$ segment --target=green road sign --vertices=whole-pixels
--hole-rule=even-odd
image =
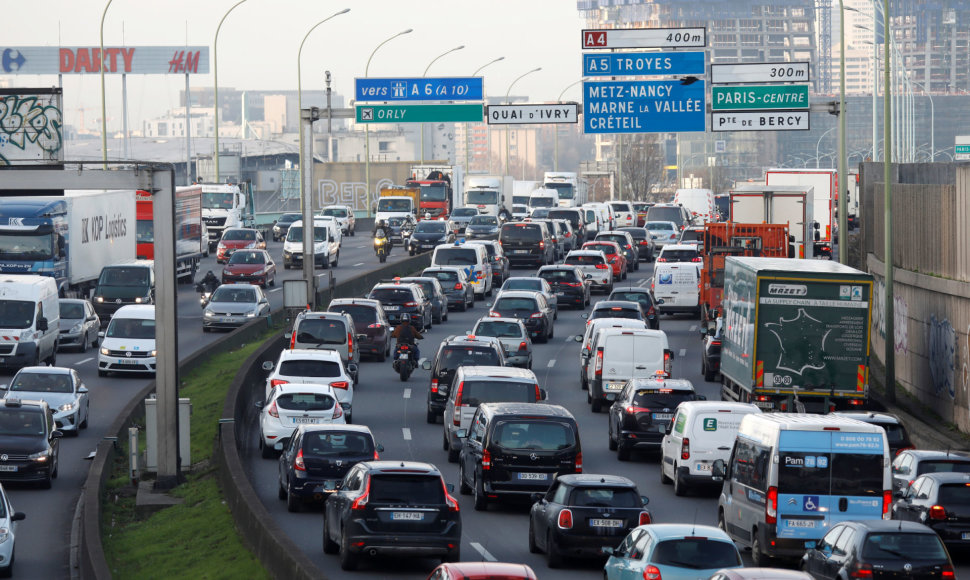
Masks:
[[[745,86],[712,86],[712,110],[717,111],[744,110],[769,110],[773,109],[794,110],[809,108],[808,85],[749,85]]]
[[[955,151],[956,153],[965,154],[970,154],[970,144],[961,145],[957,144],[959,145],[955,145]]]
[[[437,122],[481,122],[484,118],[483,107],[481,103],[464,103],[460,104],[421,104],[391,105],[376,105],[356,104],[356,123],[414,123]]]

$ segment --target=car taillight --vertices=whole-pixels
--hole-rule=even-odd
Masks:
[[[489,317],[502,317],[502,314],[498,312],[494,311],[490,311],[489,313]]]
[[[358,497],[352,502],[351,506],[351,510],[361,510],[365,509],[368,503],[369,499],[370,478],[368,478],[365,488],[364,493]]]
[[[664,350],[664,372],[669,378],[672,373],[672,352],[668,350]]]
[[[676,232],[675,234],[671,234],[670,239],[677,239],[677,237]]]
[[[648,316],[654,316],[656,313],[655,308],[652,306],[651,305],[647,312]]]
[[[903,447],[899,449],[895,452],[894,456],[897,456],[903,451],[914,449],[915,449],[915,446],[911,445],[909,446]]]
[[[430,389],[432,393],[438,393],[438,389],[439,385],[437,379],[431,379]]]
[[[461,290],[463,289],[463,285],[459,282],[455,284],[454,289],[455,290]]]
[[[648,408],[638,406],[628,405],[624,410],[626,414],[648,413],[652,411]]]
[[[380,329],[382,326],[383,325],[379,323],[375,323],[367,326],[368,329]]]
[[[573,526],[573,519],[571,510],[567,509],[562,509],[559,514],[558,519],[558,527],[561,529],[571,529]]]
[[[562,282],[561,285],[572,287],[580,287],[582,283],[574,282]]]
[[[408,307],[414,307],[418,306],[418,303],[413,301],[409,301],[404,303],[403,306]]]
[[[777,524],[777,507],[778,491],[776,486],[769,486],[767,494],[767,500],[765,504],[765,523],[770,524]]]
[[[449,512],[459,512],[460,510],[457,500],[448,493],[447,487],[442,478],[442,484],[444,492],[446,504]]]
[[[279,418],[278,410],[275,400],[267,409],[267,414],[272,417],[277,418]]]
[[[702,258],[700,257],[696,257],[691,260],[691,261],[697,263],[702,262]]]
[[[851,579],[866,579],[873,578],[873,570],[871,564],[859,563],[856,569],[851,571],[850,572],[848,577]]]
[[[632,249],[632,246],[630,244],[626,244],[624,245],[625,249]]]
[[[331,388],[347,390],[349,387],[349,382],[347,381],[339,381],[330,383]]]
[[[946,517],[945,508],[940,505],[933,505],[929,510],[928,515],[929,519],[936,520],[944,520]]]
[[[682,442],[681,455],[682,460],[690,460],[690,451],[689,438],[685,437]]]
[[[883,495],[882,511],[882,515],[883,519],[891,519],[889,512],[891,506],[893,502],[893,495],[892,490],[884,490]]]
[[[544,315],[543,314],[540,310],[540,312],[536,312],[530,315],[530,318],[540,318]]]
[[[272,379],[270,382],[270,386],[273,387],[279,386],[279,385],[288,383],[288,380],[280,379]]]
[[[600,269],[604,270],[609,268],[608,267],[606,264],[596,264],[595,267],[596,269]]]
[[[537,383],[533,386],[535,386],[535,393],[536,399],[537,401],[541,401],[542,397],[541,396],[541,390],[538,384]]]
[[[490,452],[486,449],[487,450],[483,450],[482,461],[482,470],[490,470],[491,464],[491,456]]]
[[[581,451],[577,452],[575,460],[575,473],[583,473],[583,456]]]
[[[597,350],[596,357],[594,367],[594,371],[595,375],[600,376],[602,375],[603,359],[603,348],[601,347]]]
[[[304,464],[303,452],[301,448],[294,460],[293,468],[299,471],[306,471],[305,462]]]
[[[348,349],[348,356],[351,357],[353,356],[353,334],[349,331],[347,335]]]
[[[377,461],[378,460],[380,459],[379,453],[375,448],[373,455],[373,460]]]
[[[464,383],[463,381],[459,383],[454,405],[453,422],[454,426],[460,426],[461,413],[462,401],[462,396]]]
[[[639,243],[639,245],[646,245],[649,243],[645,240],[640,240]]]
[[[292,333],[291,331],[291,336],[289,348],[292,349],[296,348],[295,347],[296,337],[296,333],[294,330]]]
[[[643,580],[662,580],[661,573],[657,567],[653,565],[647,565],[643,572]]]
[[[659,257],[656,261],[659,262],[667,262],[666,258]]]
[[[341,405],[337,402],[335,401],[334,413],[333,414],[331,419],[336,420],[342,417],[344,413],[343,412]]]
[[[955,573],[953,567],[950,563],[945,563],[941,572],[941,579],[946,580],[950,580],[955,579]]]
[[[641,511],[639,515],[638,525],[646,525],[652,523],[651,517],[649,512],[645,511]]]

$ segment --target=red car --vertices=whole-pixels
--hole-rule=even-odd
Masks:
[[[602,251],[606,257],[613,270],[613,275],[616,280],[621,280],[626,278],[627,274],[627,260],[619,245],[616,242],[598,241],[585,242],[582,248]]]
[[[276,279],[276,266],[269,253],[265,250],[255,250],[248,249],[235,251],[229,259],[227,264],[222,273],[222,283],[232,283],[236,282],[256,284],[264,288],[268,285],[274,287]]]
[[[435,568],[427,578],[427,580],[537,580],[536,574],[528,565],[520,564],[493,562],[459,562],[455,563],[444,563]]]
[[[266,244],[263,237],[258,230],[247,228],[227,228],[224,232],[218,245],[217,254],[217,262],[221,264],[227,263],[233,252],[240,249],[266,249]]]

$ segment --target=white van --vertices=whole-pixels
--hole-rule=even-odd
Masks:
[[[611,201],[608,205],[612,208],[616,222],[614,229],[624,227],[635,227],[637,223],[637,213],[633,207],[632,203],[625,201]]]
[[[587,401],[591,406],[594,413],[614,402],[628,380],[635,378],[652,378],[660,376],[670,377],[672,369],[673,353],[669,346],[666,334],[661,330],[641,329],[610,328],[601,332],[589,352],[581,352],[581,356],[586,356],[592,359],[587,366],[586,382],[588,386]]]
[[[885,431],[880,426],[834,415],[773,413],[751,414],[743,416],[728,462],[717,460],[712,467],[712,476],[724,478],[718,505],[718,526],[727,532],[736,543],[751,550],[754,565],[761,568],[771,558],[801,559],[807,544],[813,544],[836,524],[848,520],[889,519],[890,507],[893,502],[889,447]]]
[[[754,404],[730,402],[686,401],[678,405],[661,444],[661,479],[664,484],[674,483],[674,493],[679,496],[685,495],[689,488],[719,484],[721,480],[713,480],[710,469],[716,460],[728,461],[742,419],[746,414],[761,413],[761,409]]]
[[[616,228],[615,215],[612,208],[609,204],[600,202],[591,202],[583,205],[584,208],[592,208],[599,212],[601,224],[598,231],[608,231]]]
[[[536,189],[530,194],[528,204],[530,209],[541,208],[552,208],[559,207],[559,196],[557,191],[553,189]]]
[[[654,269],[654,276],[651,283],[651,289],[655,302],[655,307],[659,313],[690,312],[700,315],[699,272],[697,265],[691,262],[682,263],[676,262],[657,262]]]
[[[594,239],[595,235],[600,231],[606,231],[609,229],[603,218],[602,213],[598,208],[584,205],[579,208],[583,213],[586,235],[586,241]]]
[[[35,366],[44,360],[52,366],[56,364],[56,352],[58,347],[60,314],[57,283],[53,277],[31,275],[3,275],[0,279],[0,366],[17,369],[26,366]]]
[[[314,219],[314,251],[315,267],[319,266],[325,269],[338,266],[342,235],[338,223],[328,215],[329,219]],[[284,269],[297,268],[302,267],[303,259],[303,221],[299,220],[292,223],[284,239],[283,254]]]
[[[462,268],[472,286],[476,299],[482,299],[486,296],[492,296],[492,277],[491,262],[486,249],[484,245],[472,242],[468,243],[458,241],[451,245],[438,245],[434,250],[431,260],[431,266],[449,266]]]
[[[121,372],[156,373],[156,326],[154,305],[127,305],[116,311],[102,337],[98,357],[98,375],[102,377],[111,372]]]
[[[587,377],[587,368],[590,361],[592,349],[601,331],[610,328],[623,328],[644,329],[648,328],[647,321],[634,319],[622,318],[602,318],[587,321],[585,333],[582,335],[577,335],[575,340],[581,342],[580,373],[580,385],[582,390],[588,390]]]
[[[715,195],[713,191],[708,189],[677,189],[674,196],[673,203],[682,205],[686,209],[690,216],[692,225],[702,225],[709,221],[716,221],[717,215],[715,201]]]

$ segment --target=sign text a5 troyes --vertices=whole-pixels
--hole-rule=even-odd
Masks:
[[[701,76],[705,74],[705,53],[701,51],[655,52],[593,53],[583,53],[583,76],[634,76],[695,75]]]
[[[440,101],[483,101],[483,77],[445,77],[391,78],[366,77],[355,79],[355,102]]]
[[[699,81],[686,85],[676,80],[652,80],[648,81],[607,81],[583,82],[583,92],[584,132],[588,134],[605,133],[699,132],[705,130],[705,82]]]
[[[483,118],[483,105],[479,103],[449,103],[442,104],[356,104],[356,122],[365,124],[372,123],[423,123],[446,122],[481,122]]]
[[[743,110],[769,110],[773,109],[792,110],[809,109],[808,85],[747,85],[745,86],[712,86],[711,94],[713,111]]]
[[[553,104],[524,104],[488,105],[486,113],[487,123],[491,125],[506,124],[539,124],[576,123],[578,119],[578,103],[555,103]]]

